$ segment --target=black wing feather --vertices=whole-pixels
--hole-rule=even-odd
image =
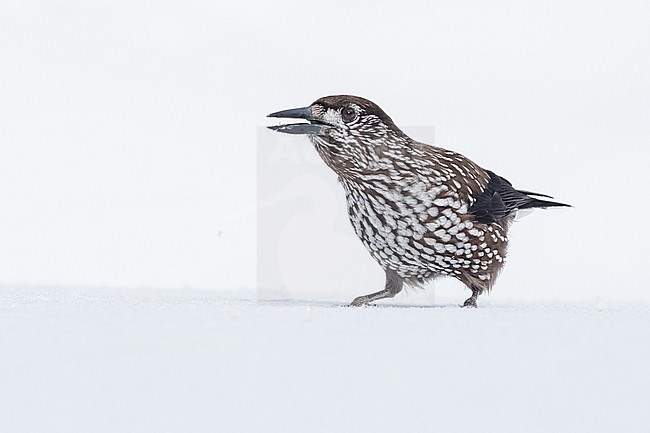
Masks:
[[[535,196],[553,198],[547,195],[520,190],[516,190],[509,181],[488,170],[486,170],[490,178],[487,186],[481,194],[477,196],[475,201],[469,209],[469,213],[473,215],[477,222],[487,224],[501,220],[510,216],[518,209],[541,208],[563,206],[565,207],[570,205],[561,203],[538,199],[530,196]]]

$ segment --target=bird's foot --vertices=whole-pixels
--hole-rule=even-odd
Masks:
[[[477,300],[475,297],[471,297],[467,299],[462,306],[463,308],[468,307],[478,308],[477,307]]]
[[[370,306],[371,299],[367,296],[360,296],[356,298],[348,305],[351,306],[355,307],[366,306]]]

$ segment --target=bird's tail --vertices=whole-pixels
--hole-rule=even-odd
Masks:
[[[518,208],[521,209],[545,208],[554,207],[571,207],[571,205],[563,203],[547,200],[536,198],[537,197],[543,197],[552,199],[553,197],[543,194],[520,190],[518,192],[526,195],[529,199],[523,204]]]

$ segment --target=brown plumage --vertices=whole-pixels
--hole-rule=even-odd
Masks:
[[[462,281],[473,293],[463,306],[475,306],[478,296],[491,288],[504,263],[508,243],[507,232],[518,210],[569,205],[541,199],[552,197],[515,189],[508,181],[457,153],[413,140],[401,131],[384,111],[371,101],[356,96],[340,95],[321,98],[308,107],[272,113],[270,117],[306,119],[311,122],[269,127],[280,132],[307,135],[326,164],[337,173],[346,194],[349,217],[355,231],[371,255],[386,272],[385,290],[358,297],[350,305],[364,305],[379,299],[396,296],[405,284],[418,286],[437,276],[446,275]]]

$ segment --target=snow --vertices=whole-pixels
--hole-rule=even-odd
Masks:
[[[347,308],[337,301],[259,301],[247,293],[189,290],[139,290],[6,287],[0,289],[0,431],[7,432],[363,432],[430,431],[453,432],[575,432],[648,431],[647,395],[650,382],[650,309],[648,304],[507,302],[496,295],[482,299],[479,309],[460,309],[455,302],[438,300],[435,304],[411,306],[390,301],[373,308]]]

